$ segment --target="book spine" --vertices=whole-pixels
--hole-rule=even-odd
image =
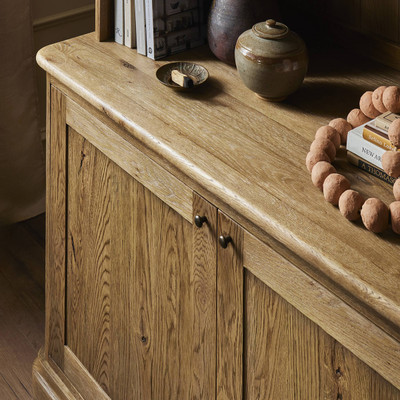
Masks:
[[[382,114],[375,119],[375,125],[379,128],[387,132],[389,128],[391,123],[392,122],[396,119],[400,118],[400,115],[389,111],[386,111],[388,112]]]
[[[384,171],[377,167],[369,163],[360,157],[349,151],[347,153],[347,158],[350,163],[365,171],[373,176],[374,176],[390,184],[391,185],[393,185],[396,180],[396,178],[390,176],[385,173]]]
[[[363,138],[368,141],[386,150],[395,150],[395,147],[393,146],[388,138],[387,134],[375,130],[367,125],[363,127]]]
[[[382,157],[386,150],[383,149],[370,142],[366,141],[363,137],[352,131],[349,131],[347,139],[347,143],[346,148],[347,150],[364,159],[371,164],[383,170],[381,161]]]
[[[124,0],[125,5],[124,6],[124,24],[125,28],[124,32],[124,41],[126,46],[130,48],[136,48],[136,26],[135,11],[135,7],[134,0]]]
[[[383,130],[388,131],[388,130],[390,126],[390,122],[386,120],[380,119],[377,118],[375,122],[376,126]]]
[[[145,7],[146,29],[146,36],[147,56],[150,58],[154,60],[155,59],[154,52],[155,51],[154,46],[154,39],[153,12],[153,0],[145,0]]]
[[[144,0],[135,0],[135,7],[136,29],[136,38],[137,52],[143,55],[147,55],[146,36],[146,28],[145,11],[145,7]]]
[[[124,0],[114,0],[114,27],[115,25],[114,34],[114,38],[115,42],[120,44],[124,44]]]

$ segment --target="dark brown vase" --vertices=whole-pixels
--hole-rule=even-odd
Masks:
[[[235,65],[234,52],[236,42],[241,33],[249,29],[257,22],[271,18],[279,18],[278,8],[275,0],[213,0],[209,15],[208,24],[208,42],[211,50],[217,58],[229,64]]]

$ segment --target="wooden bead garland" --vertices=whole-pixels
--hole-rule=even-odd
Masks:
[[[387,111],[400,112],[400,88],[395,86],[381,86],[374,90],[364,93],[360,100],[360,109],[354,109],[349,112],[346,120],[342,118],[335,118],[327,125],[321,127],[317,130],[314,141],[311,145],[306,160],[306,164],[311,176],[313,184],[323,191],[325,199],[333,205],[338,205],[341,214],[350,221],[354,221],[360,218],[367,229],[375,233],[382,233],[391,223],[392,231],[400,235],[400,178],[395,181],[393,188],[393,193],[396,201],[392,202],[389,207],[377,198],[369,198],[365,200],[361,194],[354,190],[350,189],[350,182],[342,175],[337,173],[335,168],[331,165],[341,144],[345,145],[348,131]],[[400,147],[400,118],[391,124],[388,134],[390,140],[395,147],[394,151],[386,151],[382,158],[382,165],[387,174],[396,178],[400,177],[400,153],[396,147]]]
[[[382,99],[383,93],[386,88],[386,86],[379,86],[373,93],[372,98],[372,102],[374,106],[381,114],[386,112],[387,110],[383,103]]]

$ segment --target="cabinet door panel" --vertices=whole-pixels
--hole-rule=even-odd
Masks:
[[[218,236],[230,237],[231,241],[225,249],[219,247],[217,261],[217,400],[242,400],[243,348],[243,273],[241,248],[243,241],[243,230],[219,210],[218,215]]]
[[[251,239],[248,233],[243,234],[240,227],[220,212],[218,222],[218,235],[232,235],[233,241],[226,249],[218,248],[217,277],[218,294],[217,299],[217,365],[218,399],[243,399],[250,400],[269,399],[314,400],[348,399],[353,400],[400,400],[400,391],[397,389],[309,318],[304,313],[320,321],[325,318],[331,322],[327,325],[334,333],[346,332],[346,322],[352,330],[356,311],[349,312],[348,305],[338,306],[340,300],[294,266],[271,249],[255,239]],[[366,353],[370,350],[365,341],[365,337],[358,326],[360,344]],[[393,339],[385,338],[387,346],[394,345]],[[396,373],[394,365],[386,371]],[[275,292],[265,282],[274,285]],[[288,301],[294,301],[295,307]],[[380,345],[376,339],[375,344]]]
[[[245,324],[244,355],[245,375],[245,400],[251,400],[266,398],[308,400],[332,399],[375,400],[400,399],[400,392],[359,359],[252,274],[246,270],[244,282],[245,288],[244,306]]]
[[[70,127],[68,139],[69,146],[68,171],[68,231],[67,310],[66,343],[98,383],[113,400],[138,399],[210,399],[215,390],[215,333],[215,318],[215,252],[213,235],[205,229],[200,236],[195,227],[114,163]],[[193,257],[198,246],[211,250],[204,259]],[[201,289],[201,275],[214,282],[207,292]],[[216,227],[216,210],[207,206],[212,215],[207,216]],[[205,350],[212,356],[205,361]]]

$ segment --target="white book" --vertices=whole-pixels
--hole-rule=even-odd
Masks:
[[[370,142],[363,138],[363,133],[362,133],[364,125],[361,125],[348,132],[347,140],[346,149],[351,152],[373,165],[382,169],[383,169],[381,160],[383,155],[386,151],[386,150]]]
[[[146,29],[146,38],[147,56],[152,59],[154,60],[155,59],[154,54],[154,36],[153,15],[153,0],[145,0],[145,7]]]
[[[207,22],[204,16],[204,7],[202,7],[202,0],[145,0],[147,55],[151,59],[156,59],[204,44],[206,39],[206,26]]]
[[[124,33],[125,31],[124,38],[124,43],[127,47],[132,48],[136,48],[136,29],[135,6],[135,0],[124,0]]]
[[[124,44],[124,0],[114,0],[114,27],[115,25],[114,34],[114,38],[115,42],[120,44]]]
[[[146,30],[145,7],[145,0],[135,0],[135,6],[136,28],[136,42],[137,52],[143,55],[147,55],[146,36]]]

